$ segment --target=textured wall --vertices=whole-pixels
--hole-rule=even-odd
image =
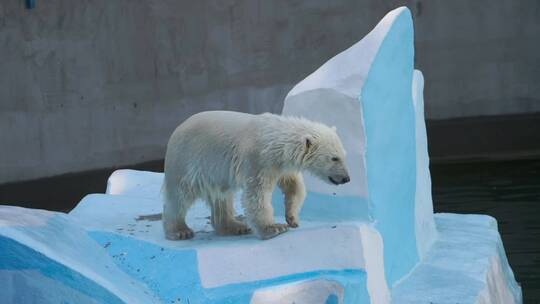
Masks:
[[[207,109],[228,109],[249,112],[280,111],[284,97],[291,87],[333,55],[359,40],[390,10],[400,5],[408,5],[416,16],[417,65],[426,76],[426,106],[428,118],[439,118],[540,111],[540,2],[534,1],[386,1],[320,0],[238,1],[222,0],[208,1],[148,0],[38,0],[36,9],[26,11],[23,0],[1,0],[0,5],[0,183],[97,168],[132,164],[163,157],[165,144],[174,127],[191,114]]]
[[[420,1],[415,4],[416,54],[417,67],[423,71],[426,79],[426,108],[428,118],[434,119],[455,117],[540,112],[540,0],[502,1],[478,0],[474,1],[462,0],[445,1],[441,0]]]

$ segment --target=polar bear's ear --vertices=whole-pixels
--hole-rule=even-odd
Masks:
[[[312,145],[312,141],[309,137],[305,137],[305,147],[306,153],[307,153]]]
[[[304,136],[303,141],[304,141],[303,158],[304,158],[310,153],[313,148],[314,143],[313,138],[312,138],[309,136]]]
[[[297,147],[301,148],[298,150],[299,154],[297,154],[300,158],[300,162],[304,163],[311,153],[313,149],[314,142],[312,137],[308,135],[304,136],[302,136],[302,141],[298,142],[301,144]]]

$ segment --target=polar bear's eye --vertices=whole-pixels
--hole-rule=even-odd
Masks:
[[[331,160],[335,162],[339,161],[339,158],[337,157],[332,157]]]

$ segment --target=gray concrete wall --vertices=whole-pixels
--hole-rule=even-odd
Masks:
[[[30,179],[97,168],[126,165],[162,158],[168,136],[179,123],[196,112],[212,109],[226,109],[257,113],[266,111],[279,112],[285,95],[292,86],[335,54],[362,38],[390,9],[407,4],[415,15],[418,66],[426,76],[426,105],[428,118],[444,118],[540,111],[540,2],[533,0],[526,1],[458,0],[453,1],[307,0],[286,1],[250,0],[181,1],[177,0],[38,0],[34,10],[24,10],[24,0],[0,0],[0,183]]]
[[[507,1],[501,0],[454,0],[450,1],[430,0],[415,3],[416,57],[417,67],[423,70],[426,78],[426,108],[428,118],[436,119],[473,116],[540,112],[540,1],[534,0]]]

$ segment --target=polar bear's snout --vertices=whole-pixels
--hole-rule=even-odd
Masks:
[[[335,168],[332,173],[328,175],[328,179],[331,183],[335,185],[339,185],[344,184],[350,182],[350,177],[347,170],[344,166],[339,166],[339,168]]]
[[[330,176],[327,178],[331,181],[330,182],[336,185],[344,184],[349,182],[350,180],[350,178],[348,174],[346,175]]]

